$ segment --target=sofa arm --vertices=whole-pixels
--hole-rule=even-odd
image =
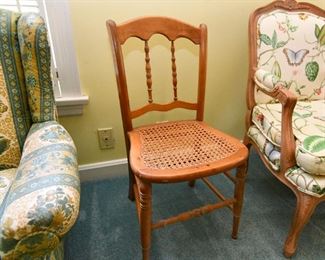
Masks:
[[[17,172],[16,177],[4,202],[0,211],[0,258],[7,259],[15,259],[25,255],[34,257],[47,254],[58,246],[63,235],[68,232],[76,220],[79,210],[80,193],[79,195],[80,185],[78,174],[78,167],[75,147],[71,138],[65,129],[55,121],[33,124],[25,142],[21,160]]]
[[[56,118],[56,111],[51,72],[51,53],[48,38],[47,29],[43,18],[39,14],[31,13],[23,13],[18,20],[17,25],[17,31],[25,81],[29,107],[32,116],[32,120],[34,123],[38,123],[57,119]]]

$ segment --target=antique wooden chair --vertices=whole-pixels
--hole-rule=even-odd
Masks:
[[[284,254],[288,257],[294,254],[296,250],[298,237],[319,203],[325,200],[325,100],[325,11],[313,5],[306,3],[298,3],[294,0],[274,1],[266,6],[258,9],[251,15],[249,23],[249,37],[250,57],[247,96],[247,103],[248,109],[246,118],[247,134],[245,138],[245,144],[254,147],[267,167],[274,176],[293,191],[297,199],[297,203],[290,230],[284,246]]]
[[[132,201],[135,196],[140,226],[143,258],[148,260],[151,241],[151,231],[177,221],[183,221],[209,212],[215,209],[227,206],[233,211],[233,226],[232,237],[236,239],[243,200],[244,182],[246,174],[248,150],[241,142],[203,123],[203,117],[206,73],[207,51],[207,27],[202,23],[198,28],[176,20],[164,17],[146,17],[129,21],[117,26],[113,20],[107,20],[107,26],[108,32],[111,38],[124,131],[130,170],[130,182],[129,197]],[[152,184],[157,183],[162,184],[189,181],[190,186],[194,186],[194,180],[201,178],[221,200],[217,203],[192,210],[156,223],[152,224],[152,204],[151,200]],[[148,103],[142,107],[131,110],[128,89],[125,67],[122,52],[122,46],[130,36],[144,41],[144,68],[148,97]],[[149,40],[153,34],[162,34],[170,41],[171,57],[171,67],[172,77],[170,89],[173,94],[173,100],[169,103],[162,104],[153,102],[154,85],[152,84],[151,61],[149,54]],[[197,101],[193,103],[181,101],[178,96],[178,82],[176,68],[175,41],[179,38],[184,38],[189,40],[198,47],[199,57],[198,84]],[[133,128],[132,120],[150,111],[158,111],[165,112],[177,108],[187,109],[196,111],[196,120],[172,121]],[[223,172],[235,183],[234,198],[226,198],[215,188],[207,177]],[[231,175],[229,170],[238,167],[236,176]]]

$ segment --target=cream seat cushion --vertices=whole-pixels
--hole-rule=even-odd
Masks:
[[[285,176],[290,182],[303,192],[316,197],[321,197],[325,195],[325,176],[319,175],[310,174],[305,171],[300,167],[294,166],[286,171]],[[257,127],[254,125],[249,128],[248,132],[248,136],[253,140],[259,149],[263,154],[265,159],[269,162],[271,167],[276,171],[280,171],[280,151],[278,147],[273,145]]]
[[[297,165],[303,170],[308,173],[316,175],[325,175],[325,100],[316,100],[312,101],[298,101],[294,110],[293,116],[292,118],[294,135],[296,139],[296,157]],[[277,103],[271,104],[260,104],[254,107],[253,114],[253,122],[269,142],[280,149],[281,139],[281,104]]]

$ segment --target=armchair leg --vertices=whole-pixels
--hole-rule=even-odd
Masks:
[[[140,229],[141,236],[142,254],[143,260],[151,259],[150,258],[151,236],[152,214],[152,200],[151,196],[152,190],[151,184],[149,183],[144,182],[139,179],[137,179],[138,183],[139,195],[139,206],[140,210],[139,215]]]
[[[237,239],[238,230],[239,228],[240,218],[243,202],[244,189],[245,181],[247,170],[247,163],[245,163],[245,164],[238,167],[236,175],[235,193],[234,196],[236,200],[233,207],[233,224],[232,237],[233,239]]]
[[[295,212],[289,233],[285,243],[284,250],[284,255],[287,257],[291,257],[295,252],[297,247],[297,243],[301,232],[306,224],[310,219],[318,203],[318,202],[317,198],[307,195],[308,194],[299,193],[297,197],[297,203]]]
[[[251,146],[251,143],[248,136],[247,135],[246,133],[243,140],[243,143],[249,150]]]

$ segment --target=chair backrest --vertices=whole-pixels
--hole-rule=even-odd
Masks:
[[[177,108],[187,109],[196,111],[196,119],[202,121],[203,119],[206,73],[207,51],[207,31],[206,26],[202,23],[198,28],[177,20],[165,17],[145,17],[137,19],[118,25],[112,20],[107,20],[107,26],[108,32],[111,38],[114,58],[117,81],[122,117],[125,134],[133,128],[132,120],[150,111],[168,111]],[[148,103],[141,107],[132,110],[130,104],[125,67],[123,59],[122,46],[131,37],[136,37],[144,42],[144,55],[145,65],[143,69],[146,79],[144,86],[146,85],[148,98]],[[196,102],[190,102],[179,100],[177,84],[178,84],[177,75],[175,51],[175,41],[179,38],[186,38],[199,47],[199,52],[198,89]],[[173,100],[165,104],[156,103],[153,95],[152,65],[151,67],[149,40],[155,34],[160,34],[164,36],[170,41],[171,61],[171,70],[172,80],[170,83]]]
[[[294,0],[285,0],[283,1],[275,1],[264,7],[258,9],[251,15],[249,23],[249,45],[250,51],[249,80],[248,84],[249,88],[249,103],[252,107],[255,103],[267,103],[273,101],[260,91],[256,91],[254,80],[253,82],[255,69],[261,69],[270,72],[279,78],[281,82],[297,96],[299,100],[314,100],[325,99],[325,11],[309,3],[298,3]]]

